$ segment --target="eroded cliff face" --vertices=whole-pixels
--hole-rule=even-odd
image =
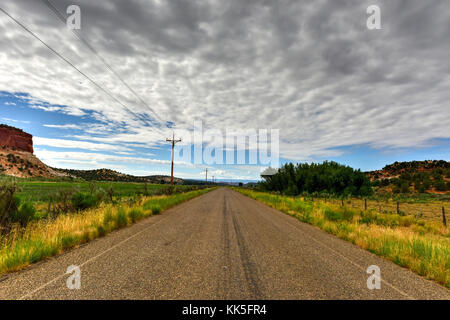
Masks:
[[[19,129],[5,125],[0,125],[0,147],[6,147],[14,149],[21,151],[32,153],[34,152],[33,148],[32,135],[25,132]]]
[[[59,177],[66,177],[68,174],[60,172],[49,167],[37,158],[33,153],[33,148],[32,135],[13,127],[2,124],[0,124],[0,175],[6,175],[25,178],[26,177],[46,177],[50,178]]]

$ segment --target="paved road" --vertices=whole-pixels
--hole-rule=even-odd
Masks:
[[[25,299],[415,299],[450,299],[448,290],[342,240],[226,188],[221,188],[171,209],[158,216],[152,217],[52,259],[37,264],[21,272],[11,274],[0,281],[0,299],[20,298]],[[368,290],[366,283],[368,276],[366,270],[369,265],[378,265],[381,269],[382,282],[380,290]],[[66,283],[67,279],[66,268],[71,265],[78,265],[81,270],[81,290],[68,290]]]

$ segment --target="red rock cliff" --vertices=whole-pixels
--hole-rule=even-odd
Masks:
[[[34,152],[33,148],[32,135],[22,131],[22,130],[12,127],[6,125],[0,124],[0,147],[4,146],[27,152],[33,153]]]

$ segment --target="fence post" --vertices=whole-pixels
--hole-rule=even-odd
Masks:
[[[364,203],[365,211],[367,211],[367,199],[364,199]]]
[[[401,213],[400,212],[399,207],[399,201],[397,201],[397,214]]]
[[[344,201],[342,197],[341,200],[341,205],[344,206]]]
[[[443,205],[442,210],[443,223],[445,227],[447,226],[445,213],[445,209]]]
[[[419,217],[423,216],[422,215],[421,210],[421,207],[419,207],[419,209],[415,216],[416,221]]]

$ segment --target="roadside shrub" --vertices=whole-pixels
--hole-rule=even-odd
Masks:
[[[47,211],[50,216],[55,217],[61,213],[67,213],[73,210],[72,202],[72,198],[76,190],[72,189],[61,189],[55,194],[50,194],[48,204]]]
[[[390,227],[396,227],[400,225],[400,216],[396,215],[387,214],[385,215],[380,215],[377,217],[376,224],[385,226]]]
[[[93,195],[80,192],[76,192],[72,197],[71,201],[74,208],[78,211],[87,209],[93,207],[97,205],[97,201],[95,197]]]
[[[415,222],[413,217],[411,216],[404,216],[399,218],[399,225],[401,226],[408,227],[414,224]]]
[[[5,183],[0,185],[0,226],[6,225],[9,220],[10,216],[14,214],[18,209],[20,205],[20,200],[15,194],[18,188],[16,184],[12,183]]]
[[[378,215],[376,212],[372,211],[369,211],[361,213],[361,218],[359,219],[359,223],[368,224],[376,224],[377,222]]]
[[[98,204],[105,201],[107,197],[108,196],[106,191],[104,189],[100,188],[95,191],[94,196],[97,203]]]
[[[23,204],[22,205],[19,210],[17,210],[11,214],[10,219],[11,222],[17,222],[21,224],[22,225],[26,225],[29,221],[33,219],[36,212],[34,206],[30,203],[27,202]]]
[[[97,228],[98,235],[102,237],[103,236],[107,234],[107,231],[105,227],[101,225],[98,225]]]
[[[324,211],[325,218],[328,220],[333,221],[337,221],[341,220],[341,216],[340,216],[339,212],[333,210],[329,208],[326,208]]]
[[[148,210],[149,208],[154,216],[155,215],[159,214],[162,210],[160,205],[158,204],[150,204],[152,205],[148,206]]]
[[[332,221],[340,221],[344,220],[346,221],[350,221],[352,220],[354,215],[353,211],[345,207],[344,208],[338,209],[325,208],[324,213],[326,219]]]
[[[142,210],[137,208],[134,208],[129,211],[128,215],[130,219],[133,223],[137,221],[138,220],[143,217],[143,212]]]
[[[112,185],[107,188],[106,193],[111,203],[114,203],[114,194],[115,192],[113,187]]]

